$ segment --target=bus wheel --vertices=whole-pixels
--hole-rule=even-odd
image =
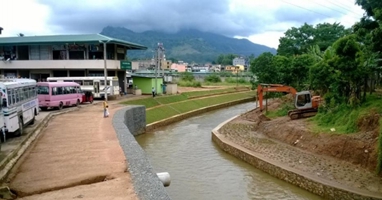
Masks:
[[[41,107],[42,112],[43,111],[47,111],[47,107]]]
[[[64,103],[60,102],[58,109],[61,110],[63,109],[63,104]]]
[[[80,104],[80,100],[78,98],[75,106],[79,106]]]

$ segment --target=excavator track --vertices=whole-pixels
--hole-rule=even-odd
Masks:
[[[317,114],[317,110],[315,109],[303,109],[301,110],[292,110],[288,112],[288,116],[289,116],[291,120],[295,120],[298,119],[311,117],[316,115]]]

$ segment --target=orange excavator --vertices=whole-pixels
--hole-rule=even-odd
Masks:
[[[298,92],[292,87],[279,84],[259,84],[257,88],[257,92],[259,103],[260,111],[264,110],[263,109],[263,93],[266,92],[279,92],[290,93],[293,95],[294,99],[294,105],[296,109],[288,111],[288,116],[293,120],[297,119],[310,117],[316,115],[318,111],[319,104],[321,103],[321,97],[319,96],[312,96],[310,92],[308,91],[304,91]]]

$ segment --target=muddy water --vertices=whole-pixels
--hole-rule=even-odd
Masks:
[[[275,178],[234,157],[227,154],[221,150],[211,141],[211,130],[224,121],[234,116],[254,108],[254,103],[247,103],[211,112],[176,123],[152,132],[136,137],[139,143],[146,152],[156,172],[169,172],[172,180],[170,187],[166,188],[171,198],[175,200],[225,200],[268,199],[299,200],[303,199],[310,200],[321,199],[321,198],[297,187]]]

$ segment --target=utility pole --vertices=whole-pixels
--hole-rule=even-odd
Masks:
[[[104,95],[105,101],[108,101],[107,88],[107,58],[106,45],[110,40],[106,41],[100,41],[98,42],[103,43],[103,49],[104,53],[103,51],[104,57],[104,77],[105,81],[104,86],[105,84],[104,89]]]
[[[158,70],[162,69],[161,68],[161,62],[163,55],[164,48],[163,47],[163,43],[158,43],[157,49],[156,52],[156,59],[155,76],[155,93],[157,94],[158,89],[157,86]]]

